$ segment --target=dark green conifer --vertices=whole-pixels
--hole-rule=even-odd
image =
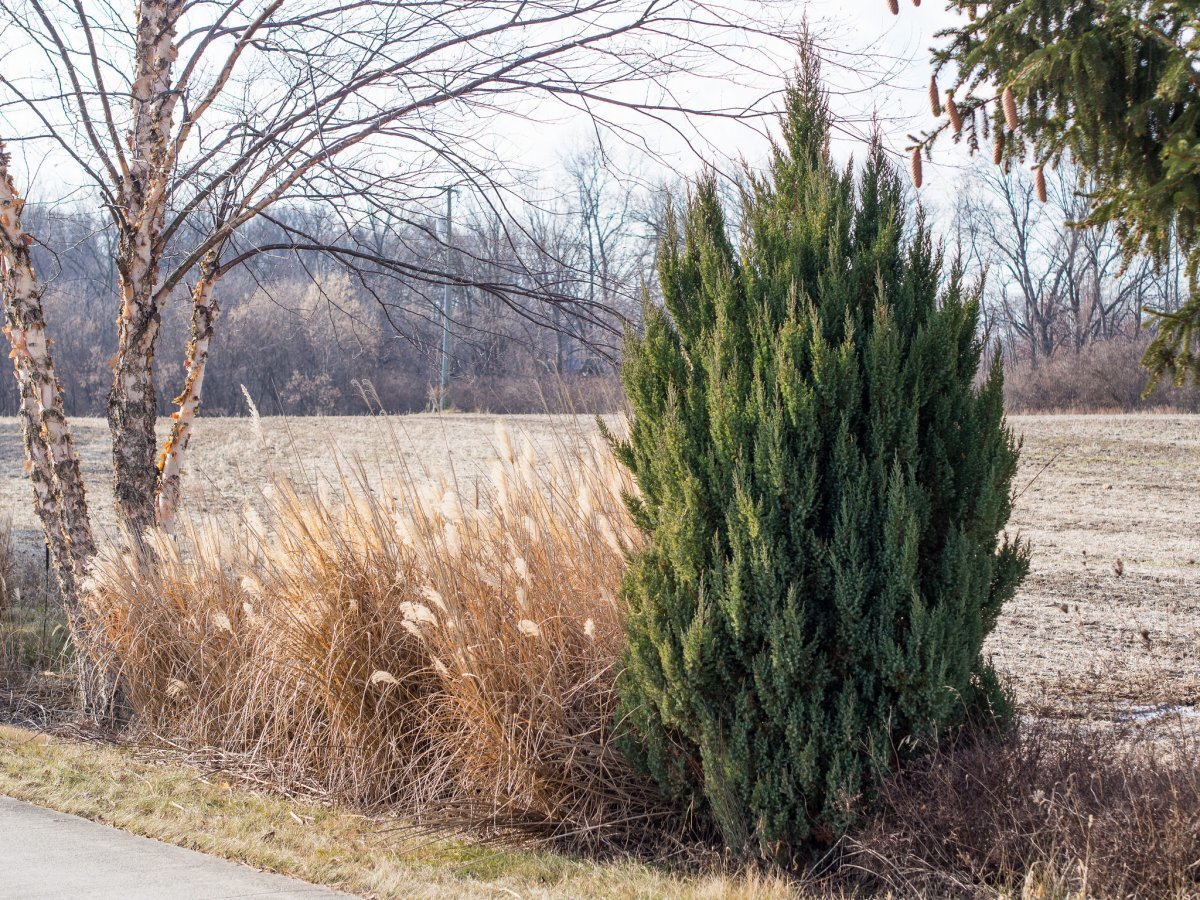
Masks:
[[[881,776],[967,720],[1004,714],[1004,699],[981,645],[1028,567],[1024,547],[999,536],[1009,517],[1018,448],[1004,423],[1000,365],[981,382],[977,292],[967,289],[956,265],[941,279],[941,260],[921,219],[907,228],[899,178],[876,141],[858,182],[829,159],[830,118],[815,61],[807,54],[788,99],[783,132],[769,176],[752,180],[744,194],[739,246],[734,247],[712,177],[696,184],[682,222],[671,219],[658,264],[665,309],[648,307],[643,334],[629,341],[622,375],[633,410],[631,437],[616,447],[641,489],[631,508],[649,543],[633,560],[624,584],[630,640],[619,685],[630,753],[670,795],[707,815],[731,847],[785,862],[807,845],[830,842],[849,825]]]

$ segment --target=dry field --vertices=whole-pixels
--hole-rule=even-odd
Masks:
[[[1010,423],[1025,439],[1014,526],[1033,543],[1032,573],[988,645],[1000,669],[1010,675],[1026,710],[1058,716],[1088,716],[1131,721],[1155,721],[1161,708],[1200,704],[1200,418],[1184,416],[1015,416]],[[304,480],[336,480],[337,468],[356,458],[375,482],[405,466],[419,478],[455,479],[464,498],[494,452],[494,416],[457,415],[441,417],[265,419],[260,437],[250,419],[203,419],[192,444],[196,451],[187,482],[187,507],[194,512],[227,513],[253,500],[273,470]],[[19,542],[32,554],[40,546],[22,468],[18,428],[14,419],[0,419],[0,519],[11,514]],[[98,419],[74,423],[100,530],[111,530],[106,471],[108,455],[107,426]],[[591,422],[544,416],[505,417],[512,432],[528,435],[543,452],[572,437],[571,428],[592,431]]]

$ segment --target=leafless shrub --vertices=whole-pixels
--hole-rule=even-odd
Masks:
[[[622,411],[625,402],[619,379],[614,373],[581,376],[551,375],[535,378],[491,378],[465,379],[454,385],[453,402],[456,409],[473,412],[606,414]]]
[[[878,814],[854,840],[850,853],[852,863],[901,896],[1019,896],[1140,897],[1195,896],[1200,887],[1200,769],[1197,765],[1198,738],[1184,733],[1135,738],[1108,730],[1033,724],[1004,739],[963,742],[912,767],[884,784]]]
[[[1161,387],[1149,397],[1142,397],[1148,383],[1148,376],[1140,361],[1150,338],[1143,335],[1134,338],[1119,338],[1088,344],[1077,352],[1062,351],[1050,358],[1041,360],[1035,365],[1026,359],[1005,363],[1006,406],[1013,413],[1060,412],[1127,412],[1158,409],[1191,412],[1200,411],[1200,389]]]

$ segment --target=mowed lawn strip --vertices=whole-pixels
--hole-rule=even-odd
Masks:
[[[429,838],[408,833],[397,823],[247,789],[216,776],[209,778],[185,764],[142,760],[128,749],[92,742],[79,742],[0,725],[0,793],[146,836],[271,871],[369,897],[656,897],[735,898],[795,896],[795,885],[757,875],[678,877],[635,862],[596,863],[547,852],[511,851],[460,840]]]

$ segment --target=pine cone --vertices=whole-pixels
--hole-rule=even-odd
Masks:
[[[1035,169],[1035,185],[1037,197],[1040,203],[1045,203],[1047,200],[1047,190],[1044,170],[1042,166],[1037,166]]]
[[[1003,130],[998,123],[995,129],[993,152],[993,163],[998,166],[1003,162],[1005,141]]]
[[[899,5],[898,0],[888,0],[889,9],[893,15],[899,15]]]
[[[949,92],[946,105],[947,113],[953,129],[956,134],[961,133],[963,126],[963,120],[955,102],[952,93]]]
[[[940,116],[942,111],[939,99],[940,95],[935,76],[930,78],[929,96],[932,114],[935,117]]]
[[[921,147],[915,147],[912,152],[911,163],[911,169],[912,179],[915,187],[919,189],[922,185],[922,170]]]
[[[1019,126],[1019,121],[1016,102],[1011,87],[1005,86],[1002,96],[1002,102],[1003,110],[1006,122],[1009,128],[1015,131]]]

